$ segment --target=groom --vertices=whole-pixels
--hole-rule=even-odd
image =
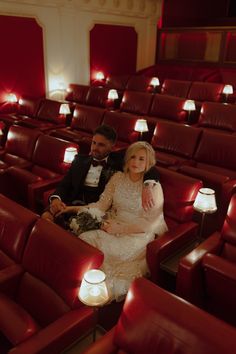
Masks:
[[[96,202],[99,198],[111,176],[117,171],[122,170],[123,164],[123,154],[111,151],[116,141],[116,133],[114,129],[107,125],[100,125],[95,131],[92,140],[90,154],[86,155],[78,154],[75,158],[67,174],[59,184],[54,192],[49,198],[49,209],[42,214],[42,218],[48,219],[53,221],[54,217],[68,205],[85,205],[92,202]],[[144,178],[143,197],[143,207],[146,211],[154,205],[151,189],[151,185],[160,179],[155,168],[146,173]],[[151,184],[147,182],[151,180]]]

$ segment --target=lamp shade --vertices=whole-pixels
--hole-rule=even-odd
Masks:
[[[14,93],[10,93],[9,95],[8,93],[7,100],[9,103],[17,103],[18,100],[16,95]]]
[[[144,119],[138,119],[136,122],[134,130],[138,132],[142,132],[141,133],[149,131],[148,130],[147,121]]]
[[[189,111],[195,111],[196,109],[195,102],[192,100],[186,100],[183,106],[183,109]]]
[[[100,71],[96,73],[95,78],[97,80],[101,81],[105,79],[105,77],[103,73],[103,72]]]
[[[193,205],[193,208],[199,212],[204,213],[214,213],[217,209],[216,201],[215,196],[215,192],[213,189],[207,188],[201,188],[198,192],[198,193]]]
[[[155,87],[160,85],[160,82],[158,78],[157,77],[153,77],[151,80],[150,85],[151,85]]]
[[[0,128],[0,136],[4,135],[3,134],[3,131],[1,127]]]
[[[64,163],[68,163],[68,164],[72,163],[73,160],[78,151],[77,150],[75,147],[69,147],[67,148],[66,148],[64,156]]]
[[[225,85],[223,89],[223,93],[228,95],[229,94],[233,94],[233,89],[232,85]]]
[[[106,278],[105,273],[100,270],[97,270],[93,269],[95,270],[90,270],[85,273],[82,281],[78,295],[80,301],[89,306],[101,306],[105,304],[109,300],[109,296],[105,280]]]
[[[110,89],[108,93],[108,99],[109,99],[113,100],[118,99],[118,95],[117,90],[114,89]]]
[[[60,105],[59,114],[63,114],[66,115],[71,113],[70,108],[68,103],[63,103]]]

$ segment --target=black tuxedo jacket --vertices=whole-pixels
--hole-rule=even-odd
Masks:
[[[84,192],[86,195],[86,186],[84,186],[85,179],[86,177],[92,161],[92,157],[87,155],[78,154],[75,158],[67,174],[59,184],[56,189],[53,195],[59,195],[62,201],[69,205],[73,203],[76,200],[85,200],[86,204],[88,202],[84,196]],[[117,153],[110,153],[105,167],[103,167],[100,178],[99,183],[97,188],[93,188],[92,197],[92,201],[90,197],[89,202],[98,200],[100,195],[103,191],[107,183],[112,175],[117,171],[122,171],[123,167],[123,156]],[[155,180],[159,180],[159,175],[156,168],[151,168],[145,175],[144,180],[150,179]]]

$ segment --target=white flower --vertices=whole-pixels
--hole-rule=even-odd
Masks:
[[[69,227],[70,225],[70,227],[75,234],[77,234],[80,227],[81,226],[77,223],[76,218],[72,218]]]
[[[97,208],[87,208],[87,210],[86,211],[91,215],[93,219],[95,219],[99,222],[101,222],[103,217],[106,214],[99,209]],[[85,211],[84,209],[83,211]]]

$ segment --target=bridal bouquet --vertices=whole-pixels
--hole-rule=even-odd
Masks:
[[[72,217],[71,218],[69,222],[69,226],[73,233],[77,235],[78,236],[82,233],[91,230],[99,229],[102,223],[103,217],[106,214],[97,208],[87,208],[82,211],[77,213],[77,215]]]

